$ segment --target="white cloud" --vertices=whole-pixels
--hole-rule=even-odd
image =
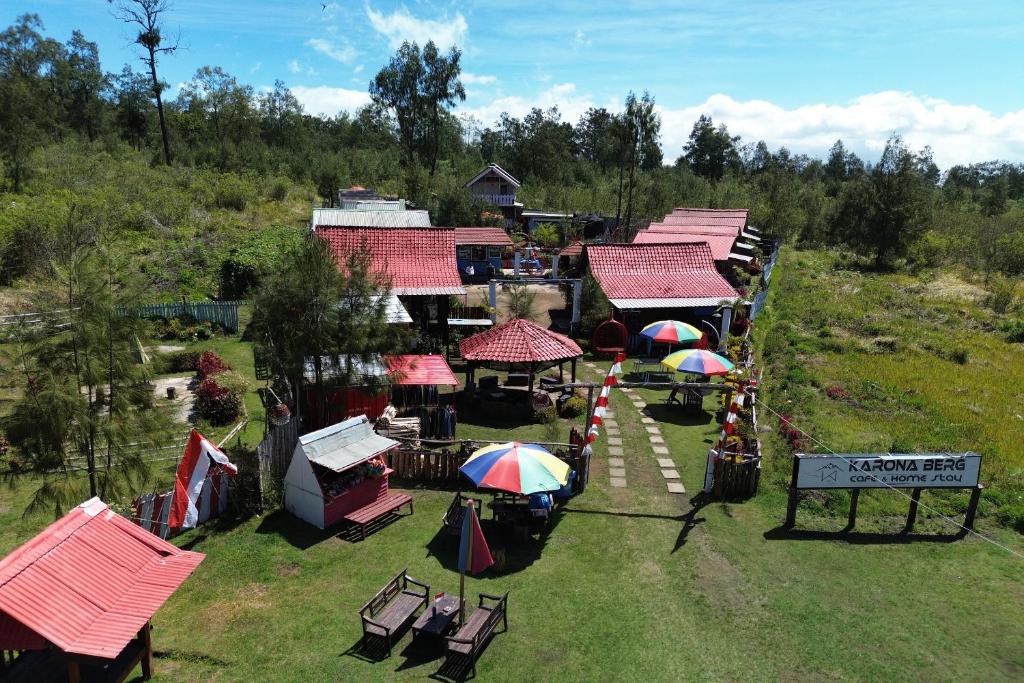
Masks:
[[[255,73],[261,70],[263,65],[262,61],[258,61],[251,67],[249,72],[251,73]]]
[[[291,88],[291,92],[303,106],[306,112],[315,115],[327,117],[334,116],[343,111],[351,113],[360,107],[370,102],[370,97],[367,91],[323,86],[308,87],[304,86],[296,86]]]
[[[467,72],[463,72],[460,77],[462,82],[467,85],[489,85],[497,82],[497,77],[493,75],[480,75]]]
[[[365,68],[363,64],[358,64],[353,70],[353,74],[357,75],[362,72]]]
[[[586,37],[585,33],[581,30],[577,29],[574,40],[575,45],[579,47],[589,46],[592,44],[592,40]]]
[[[575,83],[563,83],[554,85],[532,97],[517,96],[508,96],[488,101],[485,105],[475,108],[466,108],[467,113],[473,115],[486,126],[491,125],[505,112],[520,119],[536,107],[545,110],[557,105],[563,120],[575,124],[582,113],[591,107],[597,106],[591,96],[577,93]],[[610,102],[605,105],[613,109],[621,108],[621,103]]]
[[[307,39],[306,45],[313,48],[315,51],[343,64],[347,64],[354,60],[358,53],[356,49],[348,42],[337,45],[327,40],[320,38]]]
[[[302,65],[296,60],[292,60],[287,64],[288,69],[291,73],[295,74],[302,73],[303,69]]]
[[[420,19],[413,16],[404,6],[388,15],[376,11],[367,3],[366,13],[372,27],[388,39],[391,49],[397,49],[405,41],[416,42],[421,47],[431,40],[442,50],[455,45],[463,45],[468,31],[468,24],[464,16],[457,12],[454,19],[445,18],[440,20]]]
[[[742,136],[744,142],[766,141],[772,149],[785,145],[790,151],[823,157],[836,139],[842,139],[848,148],[872,161],[878,158],[888,137],[894,132],[900,134],[913,150],[931,144],[937,165],[944,168],[960,163],[970,163],[993,159],[1024,159],[1024,109],[998,116],[976,105],[954,104],[945,100],[920,96],[907,92],[885,91],[860,96],[845,105],[813,104],[788,109],[764,100],[738,101],[724,94],[713,95],[700,104],[676,109],[658,108],[662,117],[662,140],[668,162],[681,154],[695,120],[703,113],[711,115],[716,124],[726,124],[732,134]]]

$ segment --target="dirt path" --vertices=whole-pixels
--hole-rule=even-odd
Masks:
[[[547,285],[531,284],[525,286],[535,294],[535,300],[532,321],[543,327],[549,327],[551,323],[550,310],[565,310],[565,299],[557,285]],[[469,306],[488,305],[489,288],[488,284],[466,285]],[[509,294],[499,286],[497,294],[497,310],[499,323],[509,320]]]

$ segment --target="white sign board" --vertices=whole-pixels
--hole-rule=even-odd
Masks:
[[[798,455],[797,489],[860,488],[972,488],[978,485],[981,463],[981,455],[974,453],[956,454],[847,454],[822,456]]]

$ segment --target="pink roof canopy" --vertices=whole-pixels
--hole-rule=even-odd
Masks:
[[[397,377],[397,384],[403,386],[426,385],[436,385],[457,386],[459,383],[450,367],[443,356],[437,355],[398,355],[384,357],[384,361],[388,368],[389,373]]]

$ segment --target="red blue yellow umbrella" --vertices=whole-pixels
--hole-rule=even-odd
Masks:
[[[661,360],[661,364],[676,371],[687,372],[709,376],[714,375],[725,375],[732,371],[735,366],[729,360],[719,355],[703,349],[687,349],[670,354]]]
[[[694,342],[699,340],[704,334],[694,326],[682,322],[671,320],[665,320],[652,323],[642,328],[640,335],[650,338],[653,342],[674,344]]]
[[[570,467],[539,445],[508,442],[486,446],[475,451],[460,469],[477,487],[496,489],[522,495],[557,490],[567,483]]]

